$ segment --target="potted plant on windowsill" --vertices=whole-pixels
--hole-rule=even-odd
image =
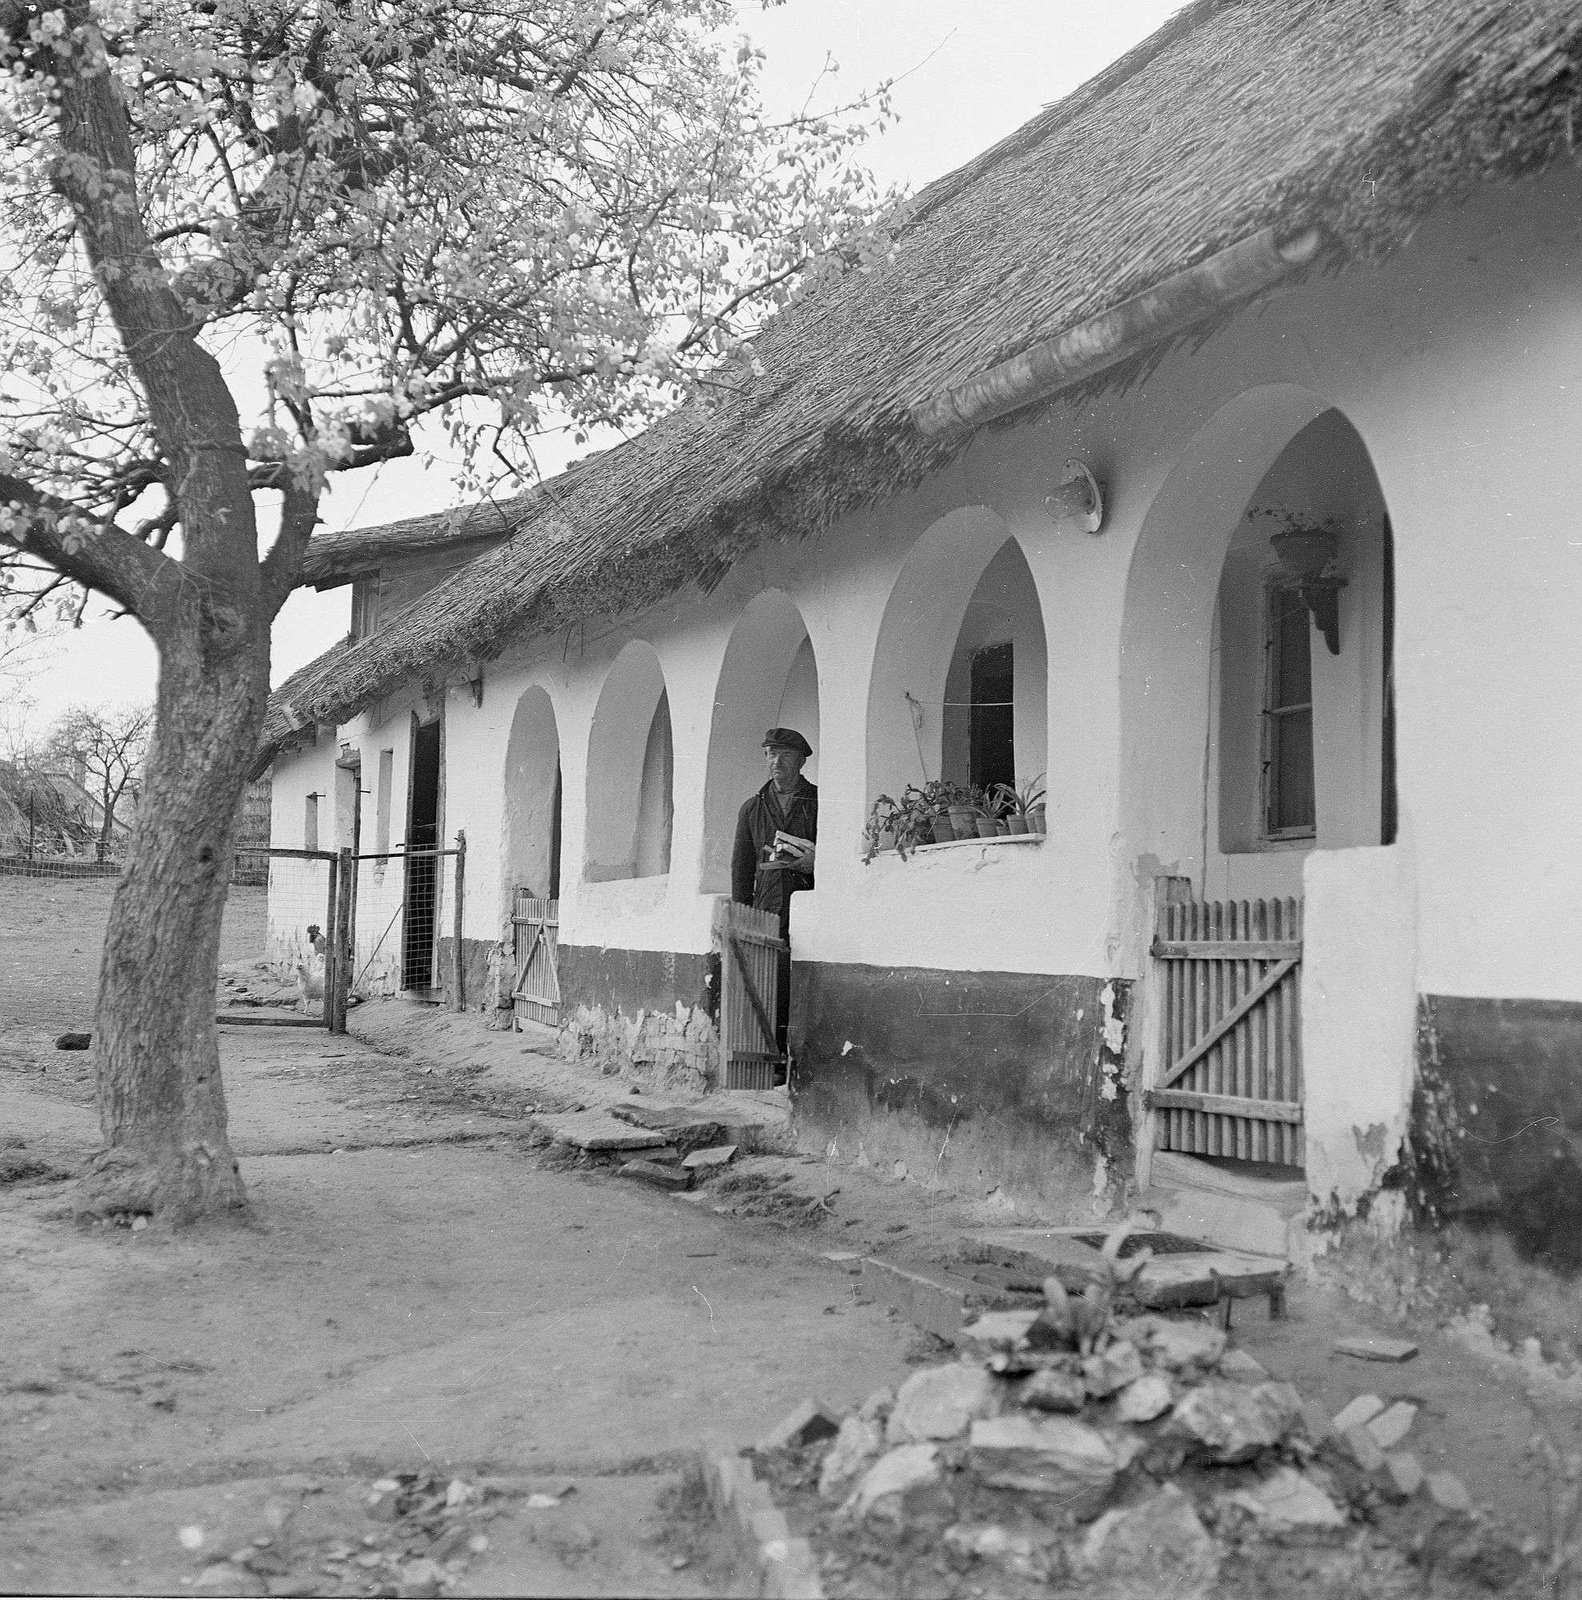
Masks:
[[[899,801],[887,795],[880,795],[873,804],[864,831],[864,863],[870,862],[881,850],[893,848],[903,861],[911,851],[935,839],[933,827],[937,814],[937,804],[915,786],[908,784]]]
[[[977,836],[977,827],[979,796],[971,786],[951,783],[949,790],[948,810],[955,839],[970,839]]]
[[[1040,773],[1037,778],[1030,779],[1019,788],[1006,784],[997,785],[1004,810],[1009,833],[1021,835],[1033,832],[1042,833],[1045,797],[1042,781],[1044,775]],[[1038,826],[1034,826],[1034,812],[1037,816]]]
[[[980,797],[977,807],[975,820],[977,833],[980,838],[988,839],[1008,834],[1008,825],[1004,819],[1007,805],[1003,792],[1005,785],[997,784]]]

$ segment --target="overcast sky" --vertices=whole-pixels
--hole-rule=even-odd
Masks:
[[[771,111],[801,107],[829,57],[838,65],[838,77],[818,87],[815,106],[894,78],[897,121],[867,148],[867,162],[882,182],[917,188],[966,161],[1063,96],[1162,24],[1184,0],[790,0],[769,9],[738,0],[740,25],[766,53],[765,96]],[[155,652],[135,622],[110,620],[96,599],[82,628],[53,650],[47,667],[24,686],[34,705],[30,721],[40,728],[72,703],[100,704],[153,698]],[[350,477],[333,492],[325,511],[328,527],[366,526],[443,507],[451,501],[445,470],[409,460]],[[297,591],[275,623],[273,679],[276,683],[334,643],[348,627],[350,589]],[[565,460],[545,456],[544,471],[558,470]]]

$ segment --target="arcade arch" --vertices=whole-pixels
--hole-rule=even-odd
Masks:
[[[1379,843],[1393,836],[1390,572],[1387,512],[1366,447],[1351,422],[1317,393],[1290,384],[1248,390],[1217,412],[1189,442],[1145,517],[1128,573],[1122,640],[1121,805],[1124,859],[1131,868],[1147,861],[1192,880],[1204,899],[1301,893],[1301,857],[1310,849]],[[1334,655],[1269,540],[1288,519],[1329,525],[1336,533],[1334,570],[1346,580],[1338,595],[1338,651]]]
[[[814,751],[803,772],[810,781],[817,781],[819,740],[819,678],[813,646],[799,609],[781,590],[765,590],[748,602],[733,631],[720,668],[712,716],[705,790],[704,836],[700,888],[705,894],[730,892],[730,860],[738,808],[765,780],[761,743],[766,728],[793,727],[807,738]]]
[[[668,695],[658,655],[647,641],[632,641],[623,648],[606,678],[594,714],[588,751],[584,878],[590,882],[658,876],[669,873],[673,819],[673,747]]]
[[[508,740],[504,773],[501,866],[502,905],[511,907],[515,889],[526,889],[533,897],[559,899],[562,826],[562,782],[557,718],[549,695],[541,686],[527,689],[518,700]]]
[[[1042,606],[1025,554],[1001,517],[984,506],[958,508],[930,526],[911,549],[893,587],[880,628],[868,700],[868,798],[942,777],[953,782],[1026,782],[1047,772],[1048,658]]]

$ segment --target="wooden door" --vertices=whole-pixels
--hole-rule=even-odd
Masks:
[[[512,994],[515,1022],[524,1019],[558,1027],[560,994],[558,975],[558,900],[533,897],[527,890],[517,889],[512,919],[514,936],[515,982]]]
[[[768,1089],[774,1086],[775,1071],[781,1060],[776,1033],[780,957],[785,945],[779,936],[779,916],[722,899],[716,904],[715,935],[721,965],[720,1034],[724,1089]]]
[[[1293,899],[1211,902],[1168,900],[1159,905],[1152,953],[1161,1016],[1159,1067],[1144,1098],[1154,1125],[1154,1148],[1300,1167],[1303,1163],[1300,1023],[1301,903]]]

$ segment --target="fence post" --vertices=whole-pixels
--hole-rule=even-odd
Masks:
[[[463,923],[466,841],[465,831],[459,830],[457,834],[453,952],[452,965],[454,1008],[458,1013],[464,1010],[462,934]]]
[[[353,881],[353,853],[350,847],[343,847],[339,853],[339,868],[337,879],[336,935],[338,949],[333,1003],[329,1031],[343,1035],[346,1030],[347,997],[354,953],[349,944],[352,887]]]
[[[334,997],[338,989],[341,961],[338,916],[338,858],[332,855],[328,859],[328,886],[324,928],[325,938],[325,962],[323,1016],[326,1028],[334,1031]]]

